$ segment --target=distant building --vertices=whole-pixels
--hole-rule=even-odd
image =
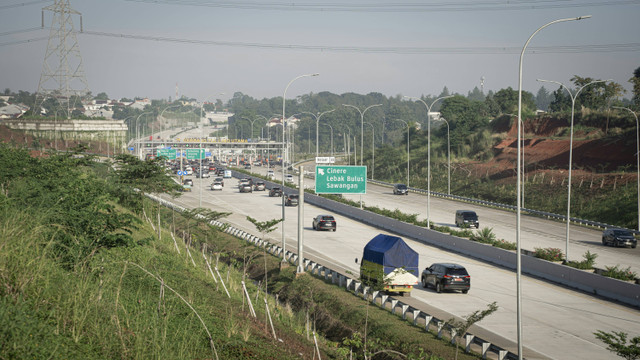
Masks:
[[[10,104],[9,105],[2,107],[0,107],[0,119],[13,119],[20,118],[28,109],[28,108],[22,105]]]
[[[299,119],[295,117],[290,117],[286,119],[286,124],[294,129],[298,126]],[[283,124],[282,123],[282,118],[278,117],[272,117],[267,124],[267,126],[271,127],[275,126]]]

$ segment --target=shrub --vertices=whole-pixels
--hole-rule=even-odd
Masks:
[[[496,241],[496,237],[494,233],[492,232],[492,228],[486,227],[484,227],[484,228],[476,233],[471,235],[470,240],[488,244],[492,244]]]
[[[605,267],[605,272],[601,275],[625,281],[631,281],[636,279],[637,275],[635,272],[631,271],[630,266],[625,269],[620,269],[618,264],[612,267],[608,266]]]
[[[582,261],[569,261],[565,264],[567,265],[578,269],[587,270],[592,269],[593,267],[594,262],[598,255],[590,253],[590,251],[587,251],[583,256],[584,260]]]
[[[517,248],[517,244],[514,242],[509,242],[503,239],[501,239],[493,242],[492,245],[496,247],[508,250],[516,250]]]
[[[550,261],[563,261],[563,255],[561,250],[557,248],[534,248],[535,252],[535,257]]]

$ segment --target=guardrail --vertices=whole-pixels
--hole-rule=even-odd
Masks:
[[[456,343],[457,332],[443,320],[405,303],[394,297],[379,291],[373,291],[370,287],[366,286],[356,279],[325,266],[310,259],[304,258],[302,262],[304,270],[312,275],[343,288],[354,295],[372,303],[397,315],[428,332],[432,331],[436,333],[438,338],[443,338],[447,333],[452,344]],[[279,245],[273,244],[258,237],[221,221],[214,220],[209,223],[218,227],[228,234],[251,243],[258,247],[263,248],[272,255],[282,257],[291,263],[297,264],[299,259],[296,254],[288,250],[284,253]],[[466,352],[474,351],[480,353],[485,360],[490,353],[494,355],[498,360],[518,360],[518,355],[501,347],[472,334],[468,332],[463,335],[463,346]],[[182,212],[186,209],[171,202],[150,194],[145,195],[151,199],[169,208]],[[234,178],[239,174],[245,175],[234,171]]]

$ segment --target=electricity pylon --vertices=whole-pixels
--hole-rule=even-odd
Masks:
[[[90,93],[83,67],[83,62],[75,32],[72,15],[80,15],[80,27],[82,32],[82,18],[80,13],[70,7],[69,0],[55,0],[55,3],[42,9],[42,27],[44,27],[44,11],[53,11],[53,16],[47,49],[44,60],[43,67],[33,110],[34,115],[39,114],[44,102],[54,101],[56,110],[69,119],[75,107],[81,105],[80,101]]]

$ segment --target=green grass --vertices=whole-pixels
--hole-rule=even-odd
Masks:
[[[391,349],[408,354],[414,359],[453,358],[455,348],[448,343],[386,311],[370,305],[340,288],[308,275],[295,277],[295,266],[278,272],[279,260],[242,241],[210,229],[199,232],[196,224],[162,207],[162,223],[176,227],[178,233],[189,230],[193,236],[191,253],[196,265],[189,259],[181,239],[177,238],[181,253],[177,252],[170,233],[164,230],[159,241],[147,221],[131,235],[139,246],[119,247],[101,251],[82,264],[70,270],[60,265],[53,253],[46,235],[50,233],[33,214],[4,208],[0,215],[0,322],[7,325],[0,330],[0,358],[154,358],[177,359],[191,358],[212,359],[217,356],[221,359],[296,359],[313,357],[313,337],[307,338],[305,327],[307,311],[317,333],[323,359],[346,359],[347,349],[342,342],[364,332],[367,320],[368,349]],[[268,297],[276,334],[284,342],[274,341],[267,321],[262,290],[256,301],[257,281],[264,282],[265,266],[269,277],[269,289],[273,294],[278,293],[282,304],[276,305],[272,297]],[[213,267],[216,263],[232,297],[228,298],[221,285],[213,281],[198,247],[206,243],[213,252],[209,257]],[[258,317],[252,317],[241,291],[242,275],[247,272],[247,287]],[[156,219],[155,207],[147,206],[146,213],[151,218]],[[460,359],[478,358],[467,354],[460,354]],[[213,349],[208,340],[209,332],[213,340]]]

